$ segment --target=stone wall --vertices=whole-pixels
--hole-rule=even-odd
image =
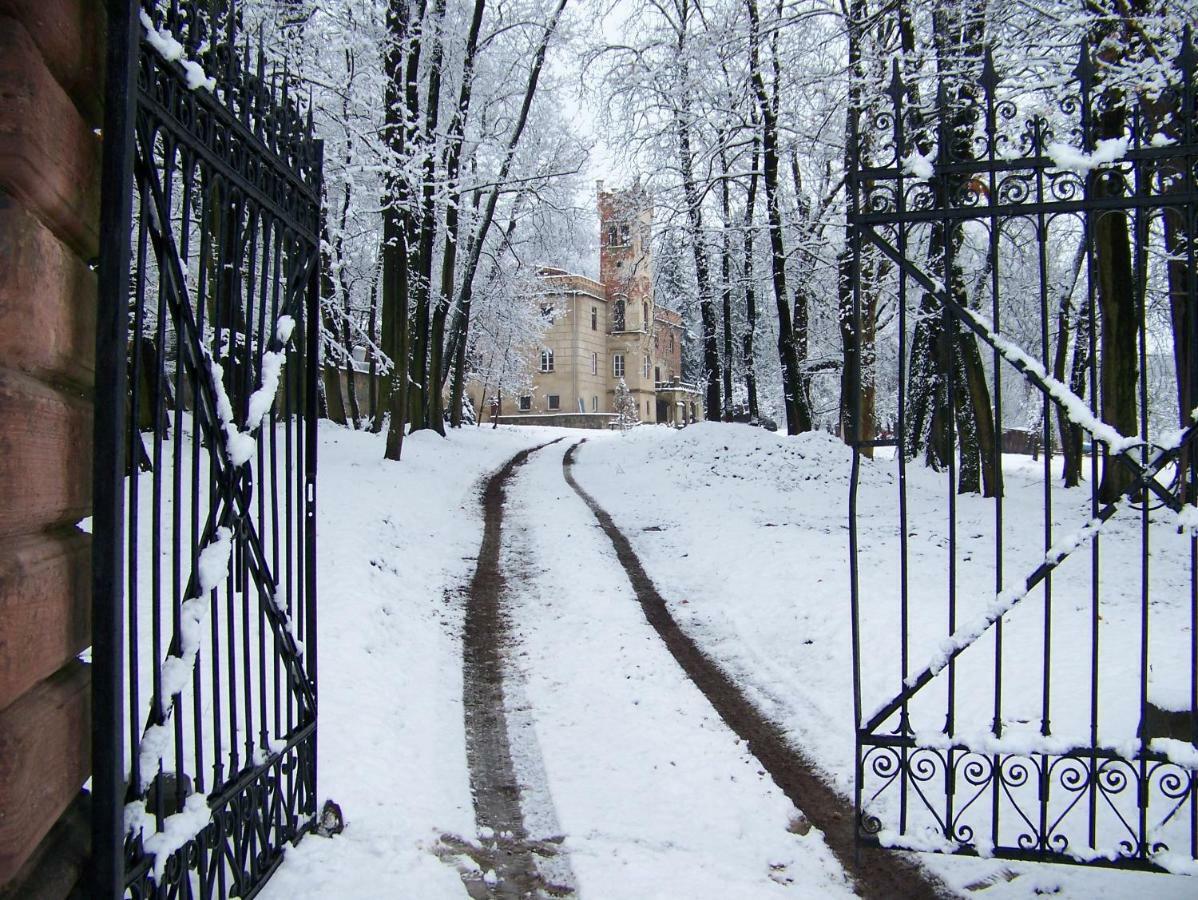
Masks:
[[[608,414],[592,414],[565,413],[553,415],[537,415],[499,416],[499,424],[508,425],[530,425],[588,429],[606,429],[614,423],[616,416]],[[484,423],[489,425],[492,421],[488,413],[484,418]]]
[[[103,4],[92,0],[0,0],[0,727],[0,895],[7,897],[64,897],[80,879],[89,829],[81,788],[90,770],[90,676],[78,656],[90,643],[90,537],[75,525],[91,511],[91,483],[96,281],[88,262],[97,256],[104,41]]]

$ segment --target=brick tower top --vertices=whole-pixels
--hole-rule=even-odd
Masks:
[[[640,185],[638,180],[628,189],[617,191],[605,191],[602,181],[597,183],[598,205],[600,225],[600,280],[604,285],[615,331],[650,331],[653,318],[652,262],[650,242],[653,213],[652,204],[648,194]],[[620,301],[624,302],[625,318],[621,328],[617,306]]]

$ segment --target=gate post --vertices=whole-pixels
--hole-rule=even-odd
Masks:
[[[93,564],[93,666],[92,897],[119,898],[124,894],[124,755],[122,646],[123,642],[124,511],[128,298],[130,259],[126,249],[132,224],[134,115],[136,98],[136,66],[139,24],[134,0],[108,0],[108,30],[100,232],[99,301],[96,340],[96,404],[101,413],[95,417]]]
[[[86,262],[96,256],[100,154],[94,128],[100,125],[103,7],[88,0],[0,0],[0,422],[0,640],[0,896],[66,897],[81,880],[89,840],[87,797],[80,791],[89,774],[91,669],[78,658],[90,643],[89,536],[78,525],[91,511],[91,457],[95,279]]]

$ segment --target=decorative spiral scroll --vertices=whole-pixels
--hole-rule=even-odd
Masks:
[[[1049,194],[1053,200],[1064,202],[1079,200],[1084,196],[1085,188],[1084,179],[1075,173],[1067,171],[1054,171],[1049,174]]]

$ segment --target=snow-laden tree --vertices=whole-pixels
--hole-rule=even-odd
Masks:
[[[640,423],[639,404],[622,377],[615,388],[614,401],[614,410],[616,414],[616,423],[622,432],[626,432],[631,428]]]

